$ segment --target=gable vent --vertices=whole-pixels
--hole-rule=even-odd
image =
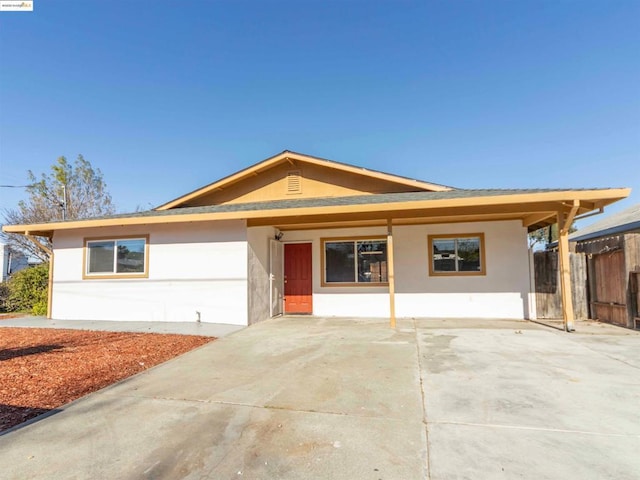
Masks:
[[[294,171],[287,172],[287,176],[286,191],[287,194],[294,194],[301,193],[302,190],[301,173],[298,169]]]

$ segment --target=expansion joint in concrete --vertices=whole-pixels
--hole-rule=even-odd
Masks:
[[[572,339],[569,340],[597,354],[607,358],[618,362],[635,369],[640,369],[640,367],[638,366],[618,358],[608,354],[601,351],[596,350],[582,343],[576,341]]]
[[[407,420],[381,415],[368,415],[340,412],[336,412],[302,409],[298,409],[289,407],[273,405],[261,405],[246,403],[224,401],[220,400],[200,399],[192,399],[163,396],[157,396],[122,394],[111,394],[115,396],[122,397],[145,399],[150,399],[160,401],[192,403],[241,407],[272,410],[287,411],[297,413],[305,413],[322,415],[376,419],[392,422],[404,423]],[[109,395],[106,391],[104,394]],[[102,394],[101,392],[96,392]]]
[[[438,425],[448,425],[465,426],[485,428],[492,428],[535,431],[569,434],[588,435],[608,437],[640,438],[640,433],[614,433],[561,429],[516,425],[491,424],[468,422],[444,421],[435,421],[431,424]]]
[[[417,366],[419,378],[422,409],[422,421],[424,426],[426,454],[426,465],[425,467],[427,480],[431,479],[431,464],[430,451],[429,432],[429,428],[426,405],[426,395],[424,387],[422,361],[421,359],[420,340],[417,327],[417,323],[415,319],[413,319],[413,325],[414,329],[416,346]]]

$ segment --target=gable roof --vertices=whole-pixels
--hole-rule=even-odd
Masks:
[[[411,187],[421,191],[447,191],[454,190],[453,187],[432,183],[365,168],[286,150],[281,153],[264,160],[244,169],[168,202],[155,208],[154,210],[163,211],[183,206],[193,200],[216,190],[224,188],[283,163],[302,162],[333,169],[339,172],[346,172]]]
[[[636,204],[620,212],[611,215],[576,232],[569,237],[570,241],[582,241],[604,236],[635,230],[640,230],[640,204]]]

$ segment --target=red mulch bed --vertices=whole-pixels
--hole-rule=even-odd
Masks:
[[[1,327],[0,332],[0,432],[97,390],[214,340],[212,337],[163,334],[108,332],[57,329]]]

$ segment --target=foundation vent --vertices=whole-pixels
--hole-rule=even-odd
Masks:
[[[302,192],[302,179],[300,170],[291,171],[287,172],[286,193],[289,194],[297,194]]]

